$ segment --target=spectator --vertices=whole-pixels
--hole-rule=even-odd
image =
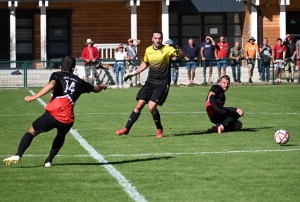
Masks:
[[[173,85],[177,85],[179,73],[179,63],[180,57],[179,56],[171,58],[172,62],[171,60],[171,82],[172,80],[171,84]],[[168,45],[175,46],[174,41],[170,39],[167,40],[163,43],[166,45]]]
[[[231,63],[232,73],[234,81],[235,82],[241,83],[241,60],[243,57],[243,50],[240,46],[240,44],[239,42],[235,42],[235,45],[232,49],[231,47],[230,53]],[[236,74],[236,69],[237,71],[237,77]]]
[[[283,44],[286,46],[286,60],[284,70],[285,68],[285,73],[287,82],[292,81],[290,82],[294,82],[295,64],[295,59],[294,61],[297,52],[296,51],[296,44],[292,41],[294,40],[294,36],[291,34],[287,34],[286,38],[285,39]]]
[[[138,64],[136,60],[137,60],[137,47],[138,45],[141,41],[138,39],[134,39],[130,38],[129,40],[128,38],[128,44],[126,48],[127,50],[128,56],[129,72],[131,72],[135,69],[137,68]],[[137,82],[136,84],[140,86],[140,74],[136,74]],[[130,87],[134,86],[133,85],[132,82],[132,78],[130,78]],[[135,40],[135,44],[134,42]]]
[[[269,39],[265,38],[263,40],[263,45],[259,48],[260,56],[262,60],[261,61],[261,81],[264,82],[269,82],[270,76],[270,62],[271,62],[270,58],[272,58],[272,49],[268,44],[268,40]]]
[[[215,51],[215,55],[217,62],[218,75],[218,79],[217,83],[219,83],[221,75],[221,67],[223,71],[223,75],[226,75],[227,61],[227,55],[229,47],[228,43],[226,42],[224,36],[221,36],[220,39],[220,43],[219,41],[216,45]]]
[[[285,45],[282,44],[282,39],[278,37],[277,42],[273,47],[272,51],[274,66],[276,69],[276,83],[281,83],[280,77],[281,79],[282,68],[284,67],[284,63],[286,58],[286,49]]]
[[[51,167],[53,158],[56,156],[64,144],[66,135],[73,125],[75,119],[74,106],[81,94],[93,92],[98,93],[107,88],[105,84],[94,86],[86,82],[73,74],[76,63],[75,57],[67,56],[61,60],[61,71],[53,72],[50,77],[49,82],[37,94],[24,97],[25,102],[31,102],[41,97],[51,91],[51,95],[50,102],[46,105],[44,114],[35,120],[20,141],[16,155],[3,159],[7,166],[13,163],[18,163],[34,138],[41,133],[49,131],[55,128],[57,129],[57,134],[53,141],[52,147],[44,164],[45,167]]]
[[[84,64],[85,68],[85,78],[86,82],[89,82],[90,71],[92,71],[93,76],[94,80],[94,84],[96,87],[97,83],[97,80],[96,75],[97,77],[96,66],[96,59],[97,61],[100,57],[99,52],[97,48],[92,45],[94,44],[93,41],[91,39],[87,39],[87,43],[86,41],[87,46],[83,49],[81,57],[83,61],[84,60],[85,60]]]
[[[123,88],[123,78],[126,71],[126,64],[125,60],[129,59],[128,58],[127,52],[125,52],[123,44],[120,44],[120,45],[115,48],[114,47],[115,55],[115,59],[117,60],[116,62],[114,71],[116,76],[116,84],[118,88],[119,86],[119,72],[121,72],[121,88]]]
[[[296,52],[297,60],[298,70],[298,74],[300,71],[300,41],[299,39],[296,43]],[[298,82],[300,85],[300,73],[298,76]]]
[[[209,74],[208,83],[212,83],[211,76],[212,78],[212,69],[214,64],[215,54],[214,55],[215,47],[215,42],[212,37],[208,36],[206,36],[206,40],[202,43],[201,52],[201,56],[204,64],[203,64],[206,68],[209,67]],[[206,71],[204,67],[203,69],[203,77],[206,77],[205,72]]]
[[[188,41],[188,45],[186,45],[183,49],[183,50],[185,53],[186,67],[187,67],[189,83],[192,84],[194,83],[195,74],[196,66],[197,66],[196,62],[198,59],[199,52],[199,48],[198,46],[194,44],[194,40],[191,37]]]
[[[251,36],[248,41],[249,43],[246,44],[244,52],[245,52],[245,58],[247,61],[248,71],[249,79],[249,83],[253,83],[252,79],[253,75],[253,72],[255,64],[256,56],[259,60],[260,58],[260,57],[258,49],[258,45],[254,43],[256,41],[253,36]]]

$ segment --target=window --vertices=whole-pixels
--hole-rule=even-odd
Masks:
[[[71,55],[70,30],[70,21],[71,11],[69,10],[51,10],[47,11],[47,54],[48,60],[51,59],[62,58],[67,55]]]

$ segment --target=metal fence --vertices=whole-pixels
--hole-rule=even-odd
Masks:
[[[56,71],[60,71],[60,66],[61,58],[44,61],[40,61],[36,60],[32,61],[0,61],[0,87],[8,88],[15,87],[21,88],[34,87],[41,87],[48,83],[50,75]],[[116,60],[112,59],[103,59],[96,61],[100,64],[97,70],[98,83],[105,83],[111,86],[115,85],[115,75],[113,69]],[[208,82],[208,71],[207,64],[200,60],[196,60],[197,66],[195,73],[195,84],[204,85],[211,85]],[[260,60],[256,60],[256,65],[253,72],[253,83],[258,84],[275,84],[275,71],[273,59],[270,62],[270,79],[268,83],[260,81]],[[189,81],[187,77],[186,62],[183,58],[179,61],[178,76],[178,84],[188,85]],[[248,69],[246,60],[242,60],[241,71],[241,85],[248,83]],[[74,73],[84,80],[84,60],[78,59]],[[217,68],[217,61],[211,59],[213,62],[213,72],[212,79],[213,83],[216,83],[218,79]],[[231,59],[227,58],[227,63],[226,74],[232,77]],[[143,83],[146,81],[148,74],[148,69],[140,74],[140,82]],[[299,77],[298,69],[296,66],[294,77],[296,83]],[[282,70],[281,79],[285,82],[286,76],[283,68]],[[141,60],[135,60],[136,67],[140,64]],[[92,74],[90,78],[92,82]]]

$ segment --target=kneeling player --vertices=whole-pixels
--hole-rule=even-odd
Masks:
[[[206,132],[211,133],[216,132],[221,133],[225,131],[227,131],[240,130],[242,127],[242,123],[238,120],[242,115],[243,117],[244,112],[242,109],[231,107],[224,107],[224,106],[226,99],[225,92],[229,89],[230,83],[230,77],[227,75],[225,75],[220,78],[220,81],[218,85],[213,85],[209,91],[206,100],[206,110],[209,117],[212,123],[216,124],[216,126],[214,126]]]

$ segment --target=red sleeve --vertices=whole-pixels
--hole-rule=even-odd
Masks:
[[[88,59],[87,50],[86,46],[83,50],[81,57],[83,61],[84,60]]]
[[[274,51],[276,51],[276,45],[274,45],[272,49]]]
[[[219,43],[217,43],[215,47],[215,49],[219,51],[220,49]]]

